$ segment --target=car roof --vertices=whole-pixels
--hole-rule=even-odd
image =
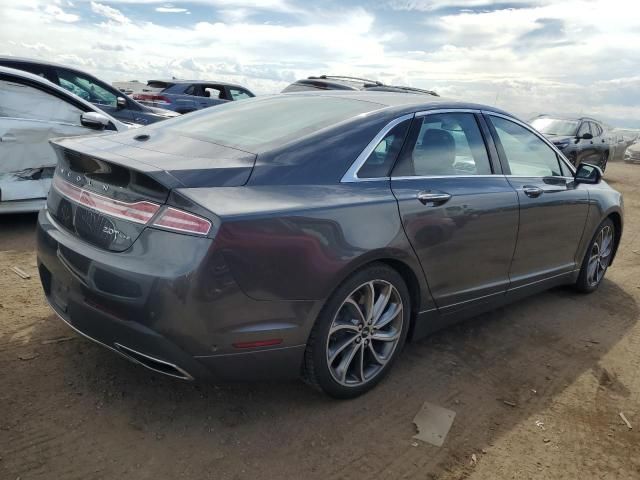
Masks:
[[[324,91],[304,91],[285,93],[279,95],[296,96],[327,96],[341,98],[349,98],[379,104],[381,109],[386,109],[393,113],[400,112],[406,112],[426,110],[449,109],[458,109],[483,110],[498,113],[512,117],[509,113],[497,108],[486,105],[433,96],[421,95],[417,95],[413,93],[397,92],[392,92],[376,90],[328,90]]]
[[[102,110],[95,105],[85,100],[71,92],[59,86],[40,76],[22,70],[1,66],[0,67],[0,74],[4,73],[5,74],[26,79],[32,82],[38,83],[65,96],[72,98],[75,102],[80,103],[93,111],[104,115],[115,124],[123,125],[123,122],[121,122]]]
[[[547,118],[560,120],[575,121],[589,121],[601,124],[604,123],[592,117],[581,116],[579,117],[571,116],[555,115],[547,114],[542,114],[535,117],[532,121],[541,118]]]
[[[231,87],[236,87],[246,89],[246,87],[238,84],[220,81],[210,80],[194,80],[172,79],[153,79],[147,81],[147,84],[154,82],[170,84],[178,85],[187,84],[216,84]]]

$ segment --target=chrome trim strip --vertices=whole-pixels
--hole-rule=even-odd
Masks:
[[[448,109],[439,109],[420,111],[415,114],[416,117],[421,117],[434,114],[451,113],[476,113],[478,114],[483,112],[478,109],[462,109],[450,108]]]
[[[567,272],[557,274],[541,279],[521,285],[509,288],[507,291],[507,293],[523,288],[531,286],[548,281],[564,276],[569,276],[576,273],[580,271],[580,269],[574,269]]]
[[[171,374],[154,369],[119,350],[104,343],[88,335],[77,328],[64,318],[52,304],[46,296],[45,299],[58,318],[64,322],[67,326],[83,337],[121,356],[129,361],[133,362],[158,373],[183,380],[195,380],[192,376],[185,371],[175,365],[148,356],[140,353],[132,349],[128,349],[136,353],[151,359],[168,365],[183,373],[186,377]]]
[[[445,175],[423,176],[405,176],[391,177],[391,180],[408,180],[423,179],[442,179],[465,178],[503,178],[506,176],[501,174],[481,175],[471,175]]]
[[[576,171],[574,167],[557,147],[539,132],[529,125],[513,117],[496,112],[484,110],[481,113],[488,116],[495,116],[510,121],[519,125],[526,129],[535,135],[550,147],[558,154],[560,159],[564,162],[565,166],[575,175]],[[569,178],[568,176],[563,178]],[[528,178],[526,177],[521,177],[522,178]]]
[[[370,178],[360,178],[357,174],[371,153],[389,131],[401,122],[412,119],[415,115],[413,113],[404,115],[393,120],[384,127],[370,142],[355,160],[349,169],[344,175],[341,180],[341,183],[349,183],[374,180],[379,181],[389,180],[389,177]]]
[[[140,352],[134,349],[125,346],[119,343],[115,342],[114,345],[117,349],[122,349],[126,351],[123,353],[125,357],[153,371],[169,376],[186,380],[193,380],[193,377],[186,371],[176,365]],[[165,372],[154,368],[138,360],[134,357],[130,357],[126,352],[130,352],[153,361],[170,367],[181,373],[183,375],[177,375]]]

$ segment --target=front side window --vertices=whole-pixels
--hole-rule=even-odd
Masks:
[[[230,94],[234,101],[235,100],[239,100],[249,98],[251,98],[251,96],[247,91],[239,89],[233,88],[229,88],[229,90]]]
[[[594,137],[596,137],[600,136],[603,132],[599,125],[595,123],[591,122],[590,123],[590,128],[592,133]]]
[[[0,117],[7,117],[79,125],[82,112],[79,108],[51,94],[31,86],[6,80],[0,80]]]
[[[388,177],[392,167],[403,145],[411,120],[407,120],[400,123],[390,130],[376,146],[358,172],[358,178],[373,178]]]
[[[87,101],[99,105],[117,108],[117,97],[114,93],[95,82],[88,77],[71,71],[63,70],[57,70],[60,87],[64,88]]]
[[[554,150],[536,135],[527,129],[511,121],[499,117],[489,116],[490,120],[494,127],[497,134],[498,146],[507,160],[512,175],[537,177],[556,176],[563,176],[557,156]]]
[[[402,158],[393,172],[393,176],[439,176],[462,175],[487,175],[492,173],[486,147],[475,117],[472,113],[444,113],[428,115],[416,119],[417,125],[412,126],[412,134],[413,148],[406,149]]]
[[[577,136],[580,137],[587,133],[591,133],[589,126],[589,122],[583,122],[578,131]]]

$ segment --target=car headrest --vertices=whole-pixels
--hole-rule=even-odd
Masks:
[[[456,146],[454,138],[448,131],[439,129],[427,129],[422,136],[421,144],[416,147],[414,154],[414,167],[415,175],[440,175],[452,173],[456,155]]]

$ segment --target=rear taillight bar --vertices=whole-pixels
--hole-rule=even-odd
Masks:
[[[180,210],[168,206],[153,223],[153,226],[157,226],[163,228],[180,232],[204,235],[208,233],[211,227],[211,222],[203,218],[193,214]]]
[[[154,94],[140,93],[136,93],[138,94],[133,94],[133,98],[139,101],[152,102],[160,104],[171,104],[171,100],[167,97],[163,95]]]
[[[160,205],[146,201],[141,201],[129,203],[112,199],[81,188],[66,181],[57,176],[54,176],[53,185],[58,192],[81,205],[104,214],[141,224],[146,224],[157,212],[160,208]]]
[[[107,215],[140,224],[147,225],[160,209],[161,205],[147,201],[125,202],[109,198],[87,190],[67,182],[58,176],[54,176],[52,183],[55,190],[65,197],[83,206]],[[152,224],[153,226],[178,232],[202,235],[208,235],[212,224],[209,220],[187,212],[171,207],[166,207]]]

